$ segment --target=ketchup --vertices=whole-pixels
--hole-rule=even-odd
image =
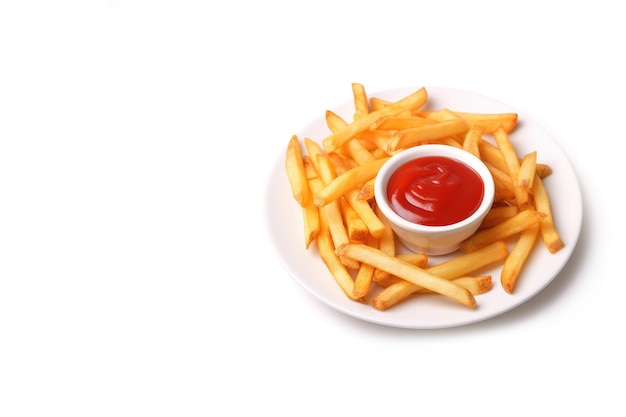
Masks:
[[[417,158],[402,165],[390,178],[387,190],[387,196],[394,211],[403,218],[414,223],[431,226],[441,226],[456,223],[469,217],[477,210],[481,203],[484,192],[484,184],[476,171],[464,163],[452,158],[437,156],[426,156]]]

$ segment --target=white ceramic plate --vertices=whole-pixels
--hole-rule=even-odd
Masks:
[[[279,155],[270,174],[266,193],[265,210],[270,239],[283,265],[296,281],[325,304],[355,318],[387,326],[418,329],[444,328],[469,324],[491,318],[513,309],[533,297],[548,285],[559,273],[570,258],[578,239],[582,223],[582,196],[575,172],[564,154],[550,136],[535,123],[509,106],[477,94],[452,89],[427,87],[429,95],[428,108],[436,109],[445,107],[460,111],[493,113],[518,112],[518,126],[509,136],[519,155],[536,150],[538,162],[549,164],[554,173],[544,181],[550,195],[555,222],[566,247],[552,256],[540,241],[528,262],[513,295],[506,293],[500,286],[499,280],[500,266],[480,272],[493,276],[494,287],[490,292],[477,296],[477,309],[471,309],[438,295],[424,295],[411,299],[382,312],[368,305],[349,300],[337,285],[319,257],[315,244],[306,250],[304,246],[301,210],[292,197],[284,166],[284,154]],[[321,115],[296,134],[301,140],[305,137],[321,142],[329,133],[321,111]],[[369,94],[373,97],[395,100],[413,92],[416,88],[399,88]],[[352,120],[353,101],[348,102],[331,109],[347,120]],[[440,262],[443,257],[432,257],[434,263]]]

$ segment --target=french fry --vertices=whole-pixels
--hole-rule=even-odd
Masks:
[[[356,163],[358,165],[363,165],[367,163],[371,162],[377,159],[365,146],[363,146],[362,142],[357,139],[351,139],[344,145],[348,153]]]
[[[537,163],[536,166],[536,172],[539,177],[539,178],[544,179],[551,175],[552,174],[552,170],[550,166],[545,164]]]
[[[340,205],[339,200],[337,199],[320,208],[320,214],[324,219],[332,239],[334,247],[338,247],[350,241],[345,225],[343,216]],[[335,178],[334,168],[329,158],[325,155],[318,155],[318,164],[320,168],[319,172],[321,180],[324,184],[321,190],[317,190],[316,193],[320,192],[330,182]],[[345,259],[340,256],[340,260],[348,267],[352,269],[358,269],[359,263],[349,258]]]
[[[521,273],[523,267],[531,253],[535,245],[539,232],[540,224],[535,224],[522,232],[512,250],[505,260],[501,270],[501,283],[502,287],[507,293],[511,294],[514,290]]]
[[[383,157],[392,154],[387,151],[387,146],[393,132],[392,131],[376,130],[366,130],[358,134],[358,139],[366,141],[370,143],[378,149],[383,154],[378,158]]]
[[[374,198],[375,178],[369,180],[362,185],[359,190],[358,198],[362,200],[369,200],[373,198]]]
[[[540,232],[545,245],[552,254],[557,252],[565,246],[555,225],[552,212],[551,205],[548,194],[542,179],[537,174],[533,183],[533,192],[536,209],[545,214],[545,218],[541,221]]]
[[[497,168],[506,172],[508,172],[508,168],[500,151],[497,146],[494,145],[483,139],[479,143],[479,148],[482,160],[491,164]],[[536,172],[542,179],[548,177],[553,172],[550,166],[545,164],[537,163],[536,166]]]
[[[518,175],[517,182],[516,186],[524,189],[528,191],[532,191],[532,186],[536,172],[536,166],[537,153],[538,152],[534,151],[527,154],[522,158]]]
[[[425,142],[425,144],[441,144],[450,146],[462,149],[462,145],[458,138],[457,137],[449,136],[450,137],[446,137]]]
[[[344,218],[344,222],[347,232],[349,241],[353,243],[366,243],[370,234],[366,224],[347,201],[343,196],[339,201]]]
[[[350,242],[345,226],[344,226],[342,214],[337,201],[334,201],[325,206],[320,209],[321,216],[326,221],[329,232],[333,241],[333,246],[337,247],[349,242]],[[358,269],[359,263],[349,258],[340,257],[340,260],[348,267],[352,269]]]
[[[389,158],[381,158],[356,167],[336,177],[321,190],[314,195],[314,202],[318,207],[322,207],[330,202],[334,201],[352,189],[375,177],[379,169]]]
[[[396,257],[407,262],[419,267],[424,268],[428,265],[428,256],[423,253],[405,253],[403,254],[397,254]]]
[[[468,152],[480,159],[480,155],[479,142],[482,137],[484,130],[483,126],[475,125],[470,127],[464,138],[463,143],[463,149]]]
[[[320,256],[332,276],[342,290],[350,299],[363,302],[364,300],[354,296],[354,280],[344,264],[340,261],[339,257],[335,252],[331,236],[327,226],[323,218],[322,219],[322,226],[317,239],[317,244]]]
[[[499,148],[491,143],[484,139],[479,140],[479,151],[483,162],[490,164],[496,168],[504,172],[508,173],[508,167],[501,152]]]
[[[378,245],[378,249],[384,253],[390,256],[395,256],[396,254],[395,236],[393,231],[388,221],[382,214],[376,206],[375,212],[384,225],[384,230],[382,234],[379,239]],[[389,277],[389,273],[386,271],[380,269],[376,269],[374,273],[373,279],[375,282],[384,280]]]
[[[352,89],[355,108],[354,121],[362,118],[369,113],[369,107],[368,102],[367,95],[365,91],[364,85],[359,83],[352,83]]]
[[[485,293],[491,290],[493,286],[492,281],[492,275],[482,275],[484,276],[463,277],[457,278],[450,281],[465,288],[469,291],[474,295],[480,295]],[[433,293],[432,291],[420,288],[414,293],[423,294]]]
[[[394,132],[387,146],[387,151],[392,152],[417,145],[424,142],[442,139],[447,137],[466,133],[469,128],[465,121],[460,119],[456,119],[416,128]]]
[[[467,275],[504,259],[508,253],[508,248],[504,242],[498,241],[484,247],[472,253],[464,254],[451,259],[431,268],[429,271],[449,279],[458,278]],[[404,300],[421,289],[421,287],[410,282],[406,281],[400,281],[387,287],[374,298],[371,303],[374,308],[383,311],[388,309]]]
[[[428,256],[423,253],[402,253],[400,254],[396,254],[396,257],[418,267],[422,268],[426,268],[428,264]],[[389,275],[387,279],[376,281],[376,284],[381,287],[385,288],[393,284],[400,282],[408,282],[397,277]]]
[[[359,199],[359,191],[356,189],[352,189],[346,193],[345,198],[359,216],[364,222],[369,230],[371,235],[377,238],[380,238],[384,232],[385,226],[370,205],[366,200]]]
[[[331,152],[335,150],[348,140],[354,137],[359,133],[369,128],[371,124],[381,117],[398,114],[406,110],[411,110],[421,107],[427,100],[427,93],[425,87],[420,89],[396,102],[388,105],[378,110],[371,112],[356,120],[336,132],[333,132],[322,141],[322,145],[326,152]]]
[[[517,206],[509,205],[504,205],[502,206],[492,207],[483,220],[480,226],[481,229],[486,229],[494,226],[498,224],[507,219],[511,218],[519,212],[519,208]]]
[[[360,266],[355,278],[354,283],[353,292],[353,296],[358,299],[364,299],[368,295],[373,281],[373,277],[375,268],[365,263],[360,263]],[[366,243],[369,247],[378,247],[378,240],[370,235]]]
[[[377,97],[371,97],[369,100],[371,109],[375,111],[376,111],[380,110],[394,102],[387,100]]]
[[[353,290],[353,297],[359,299],[365,299],[369,293],[373,281],[372,278],[375,271],[375,268],[370,265],[361,262],[354,281]]]
[[[512,132],[516,125],[518,117],[517,113],[511,113],[489,114],[453,111],[454,113],[466,121],[470,126],[479,126],[483,128],[485,133],[492,133],[499,128],[503,128],[506,133]]]
[[[305,243],[305,247],[307,250],[316,239],[320,229],[319,208],[313,204],[312,199],[308,204],[303,207],[302,206]],[[313,191],[310,184],[316,180],[315,179],[319,180],[317,172],[309,156],[305,155],[303,158],[303,164],[309,187]],[[319,188],[323,186],[320,179]]]
[[[436,110],[418,110],[414,112],[414,114],[432,121],[438,122],[442,122],[454,120],[459,120],[462,118],[451,110],[447,108],[444,108]]]
[[[304,171],[302,149],[301,151],[299,140],[297,136],[293,135],[289,141],[286,154],[285,163],[288,179],[290,184],[293,196],[300,206],[304,207],[311,201],[311,192],[308,186],[308,182]]]
[[[346,154],[342,154],[338,152],[332,152],[324,155],[331,161],[336,177],[337,176],[341,175],[350,170],[358,166],[358,165],[350,156]]]
[[[431,120],[417,116],[408,115],[410,116],[394,116],[382,117],[371,125],[370,129],[385,130],[402,130],[415,128],[435,124],[435,122]]]
[[[493,178],[496,196],[494,199],[496,201],[512,201],[516,199],[515,189],[514,185],[508,173],[498,168],[489,162],[484,161],[485,166],[488,168]]]
[[[504,129],[500,128],[494,132],[494,138],[499,149],[501,153],[506,166],[508,172],[511,176],[513,181],[516,181],[519,171],[520,162],[516,152],[507,134]]]
[[[317,155],[324,155],[324,152],[319,144],[315,141],[309,138],[305,137],[304,140],[304,144],[307,154],[315,168],[315,170],[319,172],[319,166],[317,162]]]
[[[413,265],[398,258],[390,256],[379,250],[366,245],[354,244],[346,244],[336,249],[337,255],[342,255],[353,259],[360,262],[364,262],[378,269],[384,270],[392,275],[396,276],[419,286],[445,296],[469,307],[476,308],[476,301],[473,295],[466,289],[448,280]]]
[[[515,188],[521,190],[516,196],[518,207],[522,210],[531,207],[532,203],[531,197],[532,185],[536,172],[536,151],[533,151],[524,156],[521,161],[517,179],[515,184]]]
[[[480,230],[475,234],[461,243],[460,247],[464,252],[469,253],[496,241],[504,240],[518,233],[539,222],[546,217],[546,214],[535,210],[522,210],[514,216],[489,229]]]
[[[327,126],[331,132],[336,132],[347,126],[348,124],[346,121],[334,112],[330,110],[326,110],[325,114],[325,118]]]
[[[494,132],[494,138],[502,154],[508,170],[511,180],[513,183],[517,203],[521,210],[527,209],[529,198],[529,191],[522,187],[518,186],[518,180],[520,168],[520,160],[505,130],[501,127]]]

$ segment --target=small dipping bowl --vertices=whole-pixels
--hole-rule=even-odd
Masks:
[[[411,251],[431,255],[444,255],[459,250],[460,243],[475,233],[493,204],[495,191],[493,179],[489,170],[481,160],[467,151],[449,145],[423,144],[401,151],[390,158],[380,169],[375,181],[375,201],[381,212],[389,222],[401,243]],[[449,158],[465,164],[477,173],[483,184],[483,192],[482,199],[475,211],[467,217],[454,223],[443,225],[424,225],[405,219],[394,210],[388,198],[388,185],[391,177],[399,168],[409,162],[419,158],[432,156]]]

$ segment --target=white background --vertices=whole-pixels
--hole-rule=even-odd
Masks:
[[[229,416],[270,415],[325,416],[424,415],[438,416],[625,415],[623,400],[625,291],[622,208],[625,89],[623,47],[626,32],[618,2],[446,2],[399,1],[233,2],[142,0],[24,1],[0,5],[0,416]],[[351,82],[362,82],[369,92],[403,86],[444,86],[476,92],[506,103],[533,118],[558,142],[578,173],[584,200],[584,223],[579,243],[568,265],[548,288],[521,307],[491,320],[453,329],[423,331],[388,328],[351,318],[321,304],[284,271],[268,239],[262,210],[268,171],[292,135],[328,108],[349,99]]]

